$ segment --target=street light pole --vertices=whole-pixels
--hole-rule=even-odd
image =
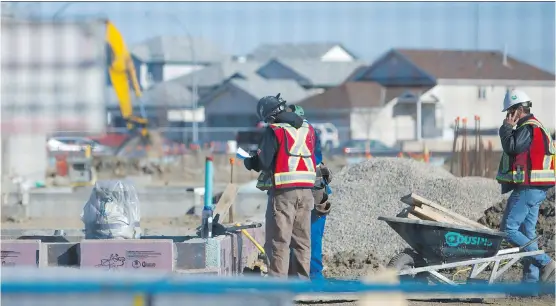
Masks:
[[[192,73],[191,82],[191,99],[193,112],[192,133],[193,138],[192,140],[194,144],[198,144],[198,124],[197,119],[198,101],[197,97],[198,93],[198,89],[196,77],[194,73],[194,69],[189,73]],[[188,38],[191,56],[191,61],[194,66],[196,63],[196,55],[194,46],[193,39],[190,32],[184,24],[173,14],[167,14],[184,32]]]
[[[52,16],[52,20],[55,21],[57,20],[59,16],[61,16],[64,11],[70,6],[76,2],[68,2],[58,9]]]
[[[198,106],[198,101],[197,97],[198,93],[197,77],[193,73],[190,84],[191,88],[191,101],[194,117],[192,124],[192,139],[193,143],[198,143],[198,123],[196,120],[196,114]],[[166,16],[174,22],[185,34],[189,42],[189,46],[191,55],[191,60],[192,64],[196,64],[196,55],[192,35],[183,22],[173,14],[165,12],[161,14]],[[153,14],[147,11],[146,16],[152,16]],[[184,135],[184,144],[185,142],[185,133]],[[195,72],[193,70],[191,73]]]

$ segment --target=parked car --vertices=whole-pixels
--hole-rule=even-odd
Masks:
[[[76,152],[85,150],[86,146],[91,146],[93,156],[94,155],[107,155],[112,153],[112,149],[97,142],[97,141],[89,139],[85,137],[67,137],[54,137],[50,138],[47,142],[47,149],[51,152]]]
[[[388,146],[380,141],[376,140],[350,140],[343,143],[334,153],[345,155],[362,155],[368,152],[369,153],[374,156],[396,156],[399,154],[399,150],[396,148]]]

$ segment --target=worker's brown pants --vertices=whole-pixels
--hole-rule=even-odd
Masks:
[[[266,228],[265,251],[268,257],[270,266],[268,267],[269,275],[277,277],[287,277],[290,264],[290,247],[293,252],[291,259],[293,261],[291,265],[292,270],[291,274],[304,278],[309,278],[311,251],[310,247],[311,243],[311,212],[314,206],[314,201],[311,189],[299,189],[277,190],[269,190],[269,198],[266,213]]]

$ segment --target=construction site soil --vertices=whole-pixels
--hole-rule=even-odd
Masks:
[[[444,169],[412,160],[396,158],[374,158],[358,164],[347,166],[334,173],[332,184],[333,193],[331,197],[332,211],[328,218],[325,233],[324,249],[325,275],[329,277],[347,279],[357,278],[386,264],[390,258],[407,246],[399,236],[383,222],[377,220],[378,216],[394,216],[406,206],[398,200],[403,196],[413,192],[423,196],[473,220],[498,230],[508,195],[500,195],[499,186],[495,180],[478,177],[455,177]],[[200,156],[192,156],[179,162],[179,166],[169,166],[154,175],[161,184],[170,184],[176,181],[189,181],[201,183],[204,176],[202,166],[204,159]],[[548,196],[541,207],[537,229],[542,238],[538,244],[553,256],[554,249],[555,197],[554,188],[548,191]],[[544,296],[539,298],[486,300],[482,303],[474,303],[466,301],[410,301],[409,305],[511,305],[554,305],[555,299],[551,296]],[[256,179],[256,174],[245,170],[243,165],[237,164],[232,168],[229,163],[229,157],[225,156],[215,160],[216,182],[229,182],[231,176],[236,183]],[[27,220],[18,223],[2,222],[2,228],[78,228],[83,226],[77,215],[74,219]],[[194,216],[158,219],[142,216],[141,224],[146,228],[165,228],[170,227],[193,228],[199,225],[200,220]],[[120,169],[136,169],[136,172],[121,171],[117,176],[134,175],[142,175],[146,172],[138,165],[120,165]],[[503,280],[508,281],[518,281],[521,276],[520,266],[516,265]],[[302,303],[313,305],[356,305],[356,302],[344,301],[339,296],[339,301],[322,303]],[[98,169],[113,169],[105,174],[113,176],[117,171],[113,164],[107,163]],[[329,163],[336,170],[345,165],[345,160],[334,160]]]

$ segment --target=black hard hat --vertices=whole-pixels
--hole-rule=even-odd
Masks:
[[[258,101],[257,108],[257,113],[260,119],[265,122],[271,119],[275,119],[275,116],[284,111],[285,111],[285,107],[286,101],[280,98],[280,94],[274,96],[267,96],[262,98]]]

